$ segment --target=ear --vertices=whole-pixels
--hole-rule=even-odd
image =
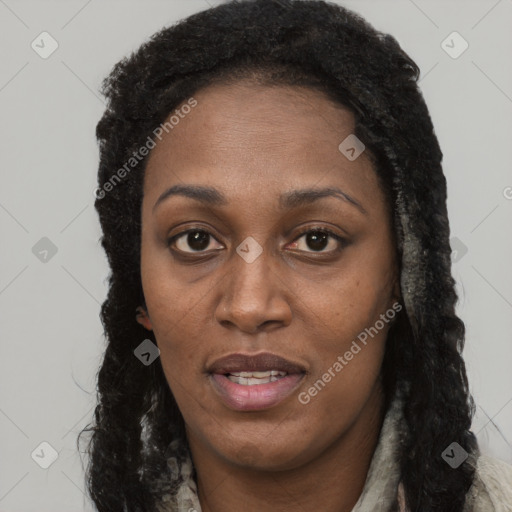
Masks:
[[[401,301],[402,297],[401,289],[400,285],[400,281],[399,277],[396,277],[393,282],[392,293],[391,292],[389,307],[392,308],[394,304]]]
[[[400,279],[397,278],[394,285],[394,292],[393,290],[394,295],[394,299],[397,301],[399,301],[402,297],[400,283]]]
[[[147,312],[144,308],[139,306],[136,310],[137,314],[136,315],[136,321],[148,330],[152,330],[152,326],[151,321]]]

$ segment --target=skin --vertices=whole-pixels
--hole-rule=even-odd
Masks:
[[[299,393],[306,391],[348,350],[356,336],[377,321],[399,298],[397,266],[389,209],[366,151],[351,162],[338,150],[339,143],[354,131],[354,115],[317,91],[296,87],[268,87],[241,80],[235,84],[210,86],[193,95],[198,103],[152,150],[146,168],[142,214],[141,276],[147,309],[141,308],[137,319],[146,329],[153,330],[159,347],[162,367],[185,421],[188,440],[197,474],[201,507],[204,512],[257,511],[350,511],[361,494],[385,413],[380,375],[388,328],[388,323],[306,406],[298,400]],[[263,411],[236,411],[227,407],[216,394],[204,369],[216,359],[235,352],[254,353],[269,351],[306,366],[307,372],[298,389],[278,405]],[[349,202],[331,196],[291,209],[280,209],[278,199],[282,192],[310,187],[338,187],[361,204],[366,214]],[[152,212],[157,199],[167,188],[179,184],[211,185],[227,197],[227,205],[210,207],[192,198],[177,195],[167,198]],[[169,247],[168,237],[198,226],[212,234],[200,253],[188,244],[186,234]],[[321,248],[310,243],[300,229],[329,228],[347,240],[345,247],[331,237]],[[251,235],[264,251],[250,264],[240,257],[235,249]]]

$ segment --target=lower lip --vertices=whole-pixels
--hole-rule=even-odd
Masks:
[[[219,374],[211,374],[210,376],[214,389],[227,406],[235,410],[246,411],[268,409],[278,404],[287,398],[298,386],[304,375],[305,374],[291,374],[269,383],[252,385],[243,385],[235,383],[226,376]]]

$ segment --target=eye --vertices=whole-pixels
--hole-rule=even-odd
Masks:
[[[207,230],[197,229],[191,229],[180,233],[168,239],[168,246],[175,245],[180,252],[192,253],[203,252],[209,247],[211,240],[216,240]],[[193,249],[187,251],[187,247]]]
[[[329,253],[341,250],[347,243],[346,239],[326,228],[315,228],[303,232],[292,244],[293,247],[306,252],[316,252]],[[313,251],[308,251],[304,249],[305,246],[311,248]],[[324,251],[325,248],[330,246],[332,249]],[[304,243],[299,243],[300,239],[304,239]],[[331,239],[331,243],[329,243],[329,239]]]

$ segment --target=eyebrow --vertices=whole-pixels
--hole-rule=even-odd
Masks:
[[[366,216],[367,212],[359,202],[348,194],[336,187],[327,187],[325,188],[311,188],[294,190],[286,192],[280,195],[279,204],[282,209],[291,209],[310,204],[322,198],[329,197],[335,197],[354,206]],[[223,206],[229,203],[225,196],[219,191],[212,187],[197,185],[174,185],[163,192],[157,200],[153,207],[153,212],[165,200],[173,196],[182,196],[190,198],[211,206]]]

